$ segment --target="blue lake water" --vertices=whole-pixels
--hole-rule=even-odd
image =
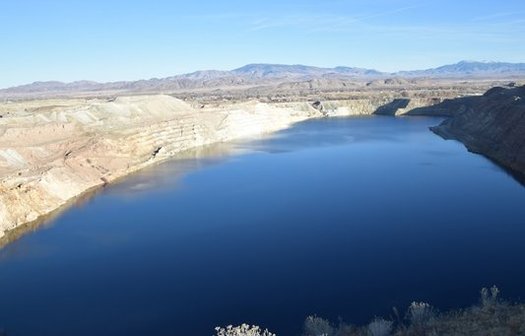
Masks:
[[[441,309],[475,304],[481,287],[497,285],[506,297],[519,299],[525,291],[525,188],[487,159],[467,152],[460,143],[442,140],[427,129],[441,120],[421,117],[402,118],[371,117],[312,120],[265,138],[208,148],[219,153],[210,157],[174,161],[143,171],[101,191],[98,195],[72,208],[45,226],[0,250],[0,325],[11,335],[212,335],[214,326],[245,322],[261,325],[281,335],[299,335],[305,317],[310,314],[362,324],[377,316],[390,316],[394,306],[403,312],[412,300],[426,301]]]

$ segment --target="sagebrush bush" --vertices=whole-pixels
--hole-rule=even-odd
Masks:
[[[220,327],[215,328],[216,332],[216,336],[277,336],[267,330],[268,329],[263,330],[258,326],[253,325],[251,326],[247,324],[241,324],[243,325],[237,326],[228,325],[224,328]]]
[[[335,329],[330,323],[330,322],[322,318],[315,316],[308,316],[304,324],[304,336],[333,336],[335,333]]]
[[[482,307],[489,307],[495,305],[498,301],[498,296],[500,292],[498,288],[496,286],[492,286],[489,291],[486,287],[482,288],[480,293],[481,295],[481,301]]]
[[[369,323],[368,328],[368,334],[371,336],[389,336],[391,333],[393,325],[393,322],[391,321],[386,320],[382,318],[376,318],[371,322]]]
[[[414,325],[421,325],[426,323],[431,320],[435,316],[434,312],[432,308],[428,303],[422,302],[412,302],[408,309],[407,315],[407,319]]]

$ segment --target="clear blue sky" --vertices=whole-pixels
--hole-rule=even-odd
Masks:
[[[83,79],[110,81],[162,77],[203,69],[230,69],[255,62],[332,66],[341,65],[365,67],[389,71],[432,67],[465,59],[525,62],[525,0],[488,1],[431,0],[267,0],[263,1],[237,0],[170,1],[163,0],[6,0],[0,2],[0,88],[41,80],[73,81]]]

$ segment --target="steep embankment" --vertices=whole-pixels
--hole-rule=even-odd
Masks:
[[[525,174],[525,86],[514,88],[508,88],[496,87],[489,90],[483,95],[446,100],[439,104],[429,107],[418,108],[408,113],[412,115],[439,115],[451,117],[438,126],[431,128],[435,133],[447,139],[455,139],[461,141],[471,151],[482,154],[510,169],[523,175]]]
[[[88,190],[105,184],[146,166],[168,158],[184,150],[217,142],[274,131],[287,127],[292,123],[322,114],[307,104],[295,108],[271,106],[254,102],[241,103],[234,106],[196,109],[177,99],[167,96],[139,96],[135,97],[121,97],[111,100],[55,100],[0,104],[0,190],[0,237],[6,232],[49,213]]]
[[[62,99],[9,102],[0,105],[0,238],[6,232],[46,215],[86,192],[144,167],[172,157],[185,150],[214,143],[276,131],[287,127],[291,124],[311,117],[355,115],[370,115],[385,105],[390,107],[393,97],[389,94],[367,98],[313,103],[299,102],[267,104],[253,101],[194,107],[178,99],[166,95],[122,97],[107,99]],[[432,104],[436,99],[413,98],[401,107],[389,108],[389,113],[400,113],[409,108]]]

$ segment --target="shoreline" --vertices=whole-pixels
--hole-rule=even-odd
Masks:
[[[11,174],[3,174],[0,187],[0,247],[6,244],[27,232],[31,231],[81,199],[100,189],[142,169],[173,159],[188,150],[203,148],[208,145],[275,132],[305,119],[323,117],[322,113],[303,103],[300,109],[284,108],[253,102],[242,103],[234,109],[216,109],[205,111],[198,111],[177,99],[166,96],[147,96],[143,97],[123,97],[115,121],[106,119],[115,103],[95,101],[81,117],[92,116],[98,111],[102,116],[82,125],[77,119],[69,124],[63,123],[58,125],[56,120],[37,125],[38,134],[55,133],[64,130],[69,133],[55,139],[36,144],[34,138],[25,139],[23,132],[32,131],[31,126],[7,128],[0,137],[5,147],[0,146],[0,157],[13,162]],[[35,152],[39,154],[45,152],[52,160],[28,161],[25,157],[36,157]],[[68,106],[64,113],[69,118],[79,111],[79,106]],[[53,105],[46,117],[56,114]],[[114,130],[115,124],[121,123],[124,118],[124,125]],[[21,139],[21,143],[13,143],[13,139]],[[130,116],[134,111],[138,112],[136,116]],[[100,122],[104,117],[106,122]]]
[[[525,86],[519,87],[494,87],[480,96],[465,97],[448,100],[430,107],[424,107],[416,110],[417,114],[428,115],[438,115],[448,111],[449,117],[438,125],[431,127],[431,131],[443,138],[456,140],[464,144],[468,151],[482,155],[494,162],[505,170],[523,185],[525,173],[525,132]]]
[[[189,153],[204,151],[212,146],[218,145],[225,142],[218,142],[200,146],[187,149],[177,153],[171,157],[156,161],[116,178],[110,182],[100,184],[87,189],[80,194],[67,200],[64,204],[60,205],[56,208],[32,221],[23,223],[4,233],[4,236],[0,236],[0,250],[4,247],[17,240],[25,235],[45,227],[51,222],[67,211],[76,206],[82,206],[83,202],[88,202],[95,197],[104,191],[105,188],[117,185],[118,183],[123,182],[132,176],[166,163],[195,158],[208,158],[213,159],[216,153],[209,154],[207,153],[203,154],[199,153],[193,156],[187,154]],[[266,134],[254,135],[254,137],[263,136]],[[242,139],[232,139],[231,141],[244,140]],[[221,157],[223,154],[219,154]]]
[[[0,112],[9,117],[0,118],[0,248],[24,234],[37,228],[81,199],[102,188],[142,169],[176,158],[185,151],[225,142],[272,133],[289,127],[295,123],[309,119],[336,116],[361,116],[377,114],[441,116],[434,113],[446,97],[440,97],[416,95],[405,100],[405,104],[397,104],[400,99],[390,94],[356,99],[346,99],[315,102],[305,101],[278,103],[265,103],[255,100],[196,106],[170,96],[163,95],[84,99],[44,100],[0,104]],[[441,127],[435,126],[430,129],[438,135]],[[443,125],[454,116],[442,115],[447,118]],[[490,153],[480,152],[486,157],[491,158]],[[470,150],[467,143],[458,139]]]

